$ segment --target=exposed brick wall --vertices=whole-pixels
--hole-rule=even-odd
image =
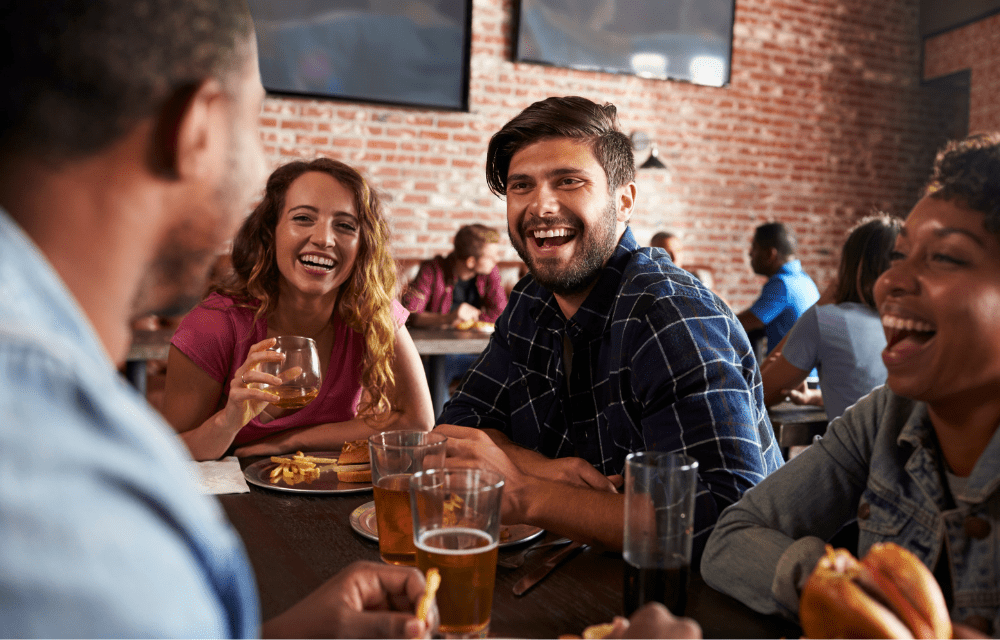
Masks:
[[[927,39],[924,46],[924,79],[929,80],[963,70],[971,70],[969,117],[969,132],[1000,131],[1000,13],[979,21]]]
[[[473,220],[505,228],[505,205],[488,191],[484,177],[485,149],[490,135],[529,103],[553,95],[574,94],[617,104],[625,131],[644,130],[657,145],[671,171],[641,170],[637,179],[639,200],[631,226],[642,244],[661,227],[685,233],[691,262],[714,265],[716,288],[738,311],[754,300],[763,280],[750,272],[746,254],[754,226],[775,219],[789,223],[798,237],[804,266],[822,287],[834,273],[845,231],[874,207],[905,215],[928,172],[933,149],[927,149],[928,119],[921,98],[917,0],[737,0],[731,84],[722,88],[511,63],[513,17],[511,0],[474,0],[469,113],[454,113],[316,100],[269,97],[261,123],[262,135],[274,166],[293,157],[328,155],[360,167],[388,197],[397,257],[424,257],[448,250],[455,229]]]

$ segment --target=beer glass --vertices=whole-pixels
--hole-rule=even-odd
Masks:
[[[447,437],[432,432],[412,431],[389,431],[375,434],[368,438],[370,454],[380,555],[386,563],[413,566],[416,562],[416,551],[413,540],[412,521],[410,510],[409,479],[415,473],[431,467],[443,467]]]
[[[414,474],[410,480],[410,494],[413,523],[413,536],[417,551],[417,566],[425,573],[431,567],[436,567],[442,576],[436,597],[440,618],[440,631],[445,638],[486,638],[489,628],[498,554],[503,476],[494,472],[478,469],[431,469]]]
[[[636,452],[626,458],[623,556],[625,561],[624,590],[624,614],[628,616],[645,603],[652,601],[662,602],[674,615],[684,615],[689,580],[694,522],[694,501],[697,489],[697,461],[686,455],[656,452]]]
[[[259,366],[259,371],[280,377],[283,381],[281,385],[275,386],[261,384],[261,388],[279,396],[269,404],[282,409],[298,409],[307,405],[316,398],[321,387],[321,369],[317,347],[314,339],[298,336],[277,336],[275,345],[268,349],[286,355],[283,362],[262,362]],[[302,370],[298,376],[290,377],[290,369],[298,367]]]

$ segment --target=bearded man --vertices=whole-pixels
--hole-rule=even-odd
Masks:
[[[720,512],[782,463],[763,401],[761,378],[748,338],[728,306],[690,274],[675,266],[662,252],[639,247],[628,225],[636,203],[635,166],[629,138],[619,129],[616,108],[578,97],[550,98],[529,106],[492,137],[487,153],[487,180],[493,193],[506,198],[509,237],[531,272],[515,287],[488,346],[438,418],[440,432],[449,437],[449,465],[495,468],[505,475],[505,521],[530,523],[605,548],[622,549],[624,498],[617,491],[628,453],[650,450],[687,454],[699,461],[693,566]]]

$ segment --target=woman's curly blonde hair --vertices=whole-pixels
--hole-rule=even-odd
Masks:
[[[392,370],[396,325],[390,310],[396,286],[396,270],[388,248],[390,232],[379,197],[359,172],[346,164],[329,158],[318,158],[310,161],[294,161],[277,168],[268,179],[263,199],[243,223],[234,239],[231,253],[232,271],[228,279],[214,290],[237,300],[241,304],[256,308],[255,321],[267,316],[278,304],[280,274],[275,257],[275,230],[285,203],[284,199],[290,185],[303,174],[314,171],[328,174],[353,193],[355,206],[359,221],[359,248],[351,275],[339,290],[335,311],[350,328],[363,336],[365,346],[359,373],[362,386],[366,391],[358,408],[358,415],[375,418],[391,410],[395,382]]]

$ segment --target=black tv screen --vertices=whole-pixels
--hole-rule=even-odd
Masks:
[[[734,9],[734,0],[520,0],[516,60],[582,70],[630,74],[644,77],[687,81],[702,85],[723,86],[729,83]]]
[[[471,0],[248,0],[256,26],[262,81],[268,92],[457,110],[467,109]]]

